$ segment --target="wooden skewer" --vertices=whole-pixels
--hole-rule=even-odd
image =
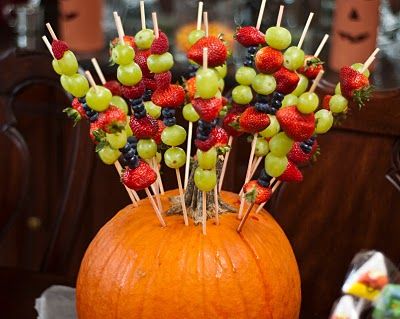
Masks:
[[[116,11],[114,11],[113,14],[117,30],[119,38],[119,41],[122,43],[120,44],[125,44],[124,39],[124,32],[121,19]]]
[[[310,25],[313,18],[314,14],[315,13],[311,12],[308,18],[304,29],[298,44],[297,46],[299,49],[301,48]]]
[[[147,195],[154,210],[159,220],[161,225],[164,227],[166,226],[166,224],[163,218],[161,213],[158,208],[151,194],[149,189],[147,188],[145,188],[146,195]]]
[[[229,150],[225,155],[223,164],[220,176],[218,191],[221,192],[223,184],[225,174],[227,167],[228,162],[230,153],[230,149]],[[230,147],[231,149],[233,141],[233,137],[231,136],[230,135],[228,142],[229,149]]]
[[[50,23],[46,23],[46,26],[53,40],[58,40],[58,39]]]
[[[135,207],[138,207],[138,204],[135,196],[134,193],[136,193],[135,191],[129,188],[124,184],[124,186],[132,202]],[[118,160],[114,163],[114,165],[120,177],[122,170],[122,168]]]
[[[318,74],[313,83],[309,91],[311,93],[313,93],[316,89],[318,85],[318,84],[322,78],[323,75],[325,71],[323,70],[321,70]]]
[[[187,226],[189,225],[188,218],[185,201],[184,195],[184,191],[182,185],[181,177],[179,169],[176,169],[176,174],[178,185],[180,197],[181,204],[183,213],[184,221],[185,225]]]
[[[329,37],[329,35],[327,34],[325,34],[324,37],[321,42],[314,54],[314,57],[318,57],[325,45]]]
[[[255,159],[255,162],[252,168],[252,173],[251,171],[250,179],[252,178],[257,170],[257,169],[261,162],[263,158],[264,157],[259,156],[261,157],[257,157],[257,159]]]
[[[92,75],[91,75],[90,71],[85,71],[85,74],[91,86],[96,90],[97,90],[97,86],[94,80]]]
[[[197,30],[201,30],[202,18],[203,7],[203,3],[204,2],[200,1],[198,6],[197,23]]]
[[[42,36],[42,39],[48,49],[48,50],[53,58],[54,60],[55,58],[55,57],[52,51],[52,49],[51,45],[46,36]]]
[[[283,5],[280,5],[278,16],[276,26],[279,27],[281,26],[282,19],[283,15],[284,7]]]
[[[145,12],[144,1],[140,1],[140,6],[141,22],[141,26],[142,30],[146,29]]]
[[[106,83],[106,80],[102,71],[100,67],[96,58],[92,58],[91,61],[100,80],[103,85]]]
[[[208,16],[208,12],[204,12],[203,14],[203,18],[205,27],[205,36],[208,37],[209,35],[209,31]]]
[[[153,27],[154,27],[155,38],[158,39],[159,37],[159,30],[158,23],[157,14],[156,12],[152,12]]]
[[[219,225],[219,210],[218,193],[218,188],[217,184],[214,188],[214,197],[215,213],[215,219],[216,225]]]
[[[260,30],[262,19],[264,12],[265,8],[266,0],[262,0],[262,1],[259,12],[257,21],[256,28],[258,30]]]
[[[188,132],[187,144],[186,151],[186,158],[185,169],[184,184],[184,188],[187,189],[189,174],[190,167],[191,151],[191,145],[193,130],[193,123],[189,121]]]
[[[157,175],[157,178],[161,195],[164,195],[165,193],[163,183],[161,177],[160,172],[156,158],[157,157],[153,157],[152,161],[153,167]]]
[[[379,48],[376,48],[374,51],[366,61],[363,66],[362,71],[361,69],[360,73],[364,73],[369,67],[373,62],[377,54],[380,50]]]
[[[203,235],[206,235],[206,231],[207,213],[207,209],[206,205],[207,205],[206,201],[206,197],[207,195],[205,191],[202,191],[202,229]]]
[[[254,203],[252,203],[248,208],[238,227],[236,231],[240,233],[250,213],[254,205]]]
[[[156,199],[156,202],[158,207],[161,212],[163,211],[163,208],[159,192],[159,188],[158,186],[157,179],[151,186],[151,188],[153,192]]]

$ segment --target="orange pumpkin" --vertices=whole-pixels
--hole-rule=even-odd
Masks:
[[[290,245],[284,233],[272,217],[266,213],[251,215],[240,235],[236,231],[238,221],[235,214],[224,214],[220,216],[220,225],[215,225],[213,220],[207,221],[207,235],[203,235],[200,227],[190,226],[185,228],[182,216],[165,217],[168,226],[164,228],[160,227],[148,200],[141,201],[139,208],[134,208],[131,204],[121,211],[101,229],[90,245],[82,262],[77,283],[77,311],[80,319],[181,318],[258,318],[291,319],[298,318],[300,306],[300,280],[296,261]],[[238,196],[231,193],[223,192],[223,199],[231,204],[237,204]],[[163,198],[165,208],[168,204],[167,198]],[[165,195],[174,195],[178,192],[174,191]]]

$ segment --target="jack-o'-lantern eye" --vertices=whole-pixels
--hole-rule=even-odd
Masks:
[[[359,15],[356,9],[352,8],[352,9],[349,14],[349,19],[351,20],[358,21],[359,19]]]

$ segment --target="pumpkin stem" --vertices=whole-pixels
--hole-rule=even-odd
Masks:
[[[193,161],[191,167],[190,174],[187,187],[185,193],[185,200],[187,211],[188,216],[191,217],[196,225],[202,223],[202,192],[198,190],[194,182],[194,172],[198,165],[197,161]],[[165,214],[170,215],[178,214],[183,215],[182,207],[179,196],[170,197],[171,207]],[[214,191],[210,191],[212,192],[207,192],[207,197],[206,201],[207,209],[207,218],[215,218],[215,206]],[[237,210],[222,200],[220,196],[218,196],[219,210],[219,214],[230,212],[236,212]],[[216,170],[217,168],[217,172],[218,180],[221,173],[222,165],[223,164],[222,160],[218,160]]]

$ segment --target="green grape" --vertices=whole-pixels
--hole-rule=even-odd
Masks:
[[[279,177],[285,171],[288,164],[288,159],[284,156],[280,157],[275,155],[271,153],[270,153],[266,155],[265,160],[265,169],[268,175],[269,175],[273,177]]]
[[[118,96],[112,96],[112,98],[110,104],[115,106],[120,109],[126,114],[128,114],[129,109],[127,104],[125,100],[122,97]]]
[[[208,151],[202,151],[198,149],[196,154],[197,154],[198,163],[200,168],[208,170],[215,169],[217,161],[217,155],[218,157],[217,151],[215,147],[211,147]]]
[[[257,139],[255,151],[255,156],[259,157],[263,157],[267,155],[269,151],[269,145],[267,140],[263,137],[262,137],[257,138]]]
[[[168,149],[167,149],[164,154],[164,159],[165,163],[168,167],[173,169],[177,169],[185,165],[186,161],[186,154],[184,150],[182,148],[178,147],[172,147]]]
[[[135,55],[134,49],[129,45],[127,44],[117,44],[112,50],[112,59],[114,63],[121,65],[127,65],[132,63],[134,59]]]
[[[298,97],[303,93],[307,91],[309,83],[309,81],[307,77],[302,74],[298,74],[299,78],[299,80],[298,84],[296,88],[291,94],[292,94]]]
[[[253,97],[252,91],[250,87],[249,86],[241,85],[237,85],[232,91],[232,98],[235,103],[242,104],[244,105],[249,103],[252,101]]]
[[[73,52],[69,50],[64,53],[63,57],[59,60],[58,59],[58,64],[63,75],[74,75],[78,70],[78,63],[76,58]]]
[[[145,104],[144,105],[146,110],[149,115],[155,119],[158,119],[161,115],[161,107],[160,107],[156,105],[151,101],[147,101],[143,103]]]
[[[352,68],[357,71],[360,72],[362,71],[364,64],[360,63],[356,63],[351,66],[351,68]],[[368,78],[369,78],[370,74],[369,70],[367,69],[362,73]]]
[[[158,164],[160,164],[162,160],[162,156],[161,152],[157,152],[156,155],[156,160]]]
[[[279,50],[283,50],[287,48],[290,44],[292,39],[291,36],[290,32],[286,29],[282,27],[278,27],[274,26],[276,27],[271,27],[266,31],[265,35],[265,39],[268,45],[275,49]]]
[[[58,63],[58,60],[57,59],[53,59],[52,62],[52,66],[54,70],[58,75],[62,75],[62,71]]]
[[[131,63],[127,65],[120,65],[117,70],[117,77],[120,82],[124,85],[128,86],[132,86],[135,85],[141,81],[142,77],[142,72],[139,66],[134,62]]]
[[[75,97],[82,97],[86,95],[89,89],[89,84],[85,76],[82,75],[78,73],[75,74],[71,76],[61,75],[60,79],[62,86],[64,89]]]
[[[139,48],[143,50],[149,49],[155,37],[153,30],[147,29],[146,29],[139,31],[135,36],[135,43],[137,46]]]
[[[257,74],[255,70],[254,69],[250,67],[242,66],[236,71],[235,78],[238,83],[238,84],[245,85],[251,85],[253,81]]]
[[[303,66],[305,56],[304,51],[299,48],[295,46],[292,46],[287,49],[284,53],[284,66],[288,69],[294,71],[298,69]]]
[[[108,146],[104,146],[98,153],[99,156],[102,161],[106,164],[111,165],[115,163],[118,159],[121,153],[121,152]]]
[[[133,132],[131,128],[129,122],[130,124],[130,118],[128,115],[127,119],[127,123],[124,129],[127,135],[127,137],[132,136],[133,136]]]
[[[127,134],[125,130],[122,130],[122,131],[115,133],[112,134],[106,133],[106,139],[109,144],[111,148],[115,149],[119,149],[125,146],[125,145],[127,141]]]
[[[335,94],[339,95],[343,94],[341,92],[341,88],[340,83],[338,83],[335,88]]]
[[[186,137],[186,133],[185,129],[181,126],[177,125],[172,125],[174,126],[167,127],[164,129],[161,135],[161,139],[163,143],[169,146],[177,146],[185,142]]]
[[[218,81],[218,87],[220,92],[221,92],[223,91],[225,86],[225,82],[224,79],[220,78]]]
[[[344,97],[341,95],[337,95],[332,96],[329,102],[329,106],[332,113],[341,113],[347,109],[348,104],[348,100]]]
[[[267,138],[269,138],[277,134],[280,130],[280,125],[278,121],[274,115],[268,115],[270,120],[270,122],[269,126],[259,133],[262,137]]]
[[[290,138],[283,132],[281,132],[273,136],[269,142],[269,148],[271,153],[276,156],[279,157],[285,156],[291,149],[293,145],[294,141]]]
[[[137,151],[139,156],[143,159],[150,159],[156,156],[157,150],[157,146],[156,142],[152,139],[140,139],[137,144]]]
[[[197,167],[195,171],[194,177],[194,181],[197,188],[201,191],[207,192],[213,190],[216,185],[217,181],[217,177],[216,170],[205,170],[199,167]]]
[[[197,94],[203,99],[209,99],[215,96],[215,95],[218,91],[219,84],[218,81],[219,80],[217,75],[215,71],[211,69],[205,69],[201,68],[197,71],[196,76],[196,94]]]
[[[314,112],[318,107],[319,103],[319,99],[316,93],[306,92],[301,95],[298,100],[297,107],[297,108],[300,112],[304,114],[308,114]]]
[[[252,87],[258,94],[267,95],[268,95],[274,92],[276,88],[276,81],[274,77],[272,75],[259,73],[253,79],[252,83]]]
[[[222,79],[226,77],[227,73],[227,67],[226,63],[220,66],[215,67],[215,69],[218,73],[220,78]]]
[[[105,111],[108,107],[112,98],[112,95],[110,91],[106,88],[101,86],[97,86],[89,89],[86,95],[86,101],[89,107],[94,110],[98,112],[100,112]]]
[[[148,57],[147,62],[148,67],[151,73],[161,73],[165,72],[169,70],[173,67],[174,63],[173,57],[171,53],[167,52],[165,53],[160,55],[156,54],[153,54]]]
[[[189,33],[188,40],[188,41],[190,44],[191,45],[195,44],[197,41],[205,36],[205,31],[201,30],[193,30]]]
[[[296,95],[292,94],[289,94],[285,96],[282,102],[282,108],[284,107],[297,105],[298,101],[298,97]]]
[[[191,103],[187,103],[183,108],[182,113],[185,120],[191,122],[197,122],[200,118],[198,114]]]
[[[325,133],[329,131],[333,124],[333,117],[331,112],[325,109],[321,109],[315,113],[316,125],[315,132],[319,134],[321,134]]]

